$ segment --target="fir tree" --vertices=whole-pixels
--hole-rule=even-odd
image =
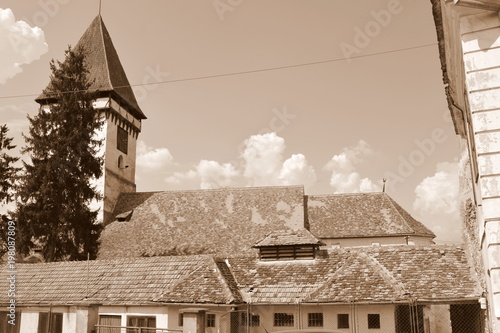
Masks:
[[[20,159],[18,157],[14,157],[8,154],[8,152],[16,147],[11,143],[13,139],[7,136],[8,130],[7,125],[1,125],[0,128],[0,204],[5,204],[11,201],[12,197],[12,190],[17,173],[20,169],[12,165]]]
[[[49,109],[41,108],[38,114],[32,118],[28,117],[30,123],[29,134],[25,136],[26,144],[22,151],[31,157],[31,163],[24,163],[24,172],[21,177],[18,192],[18,208],[16,214],[19,233],[18,239],[19,251],[23,254],[28,254],[30,247],[39,246],[46,261],[75,260],[87,258],[87,253],[94,259],[97,253],[99,235],[101,227],[97,220],[97,211],[92,211],[89,207],[92,200],[101,198],[91,181],[102,176],[102,158],[96,155],[102,142],[96,139],[96,134],[103,124],[91,105],[96,95],[88,90],[91,85],[88,76],[83,49],[73,50],[69,47],[65,54],[65,61],[61,62],[52,60],[50,64],[51,72],[50,83],[45,93],[52,102]]]
[[[17,147],[11,144],[13,139],[7,136],[8,128],[6,125],[1,125],[0,128],[0,204],[8,204],[12,199],[13,194],[12,191],[17,174],[21,168],[14,167],[14,163],[18,161],[20,158],[9,155],[9,151]],[[15,230],[9,230],[9,225],[8,225],[10,218],[2,214],[0,221],[0,258],[7,252],[8,236],[15,236]]]

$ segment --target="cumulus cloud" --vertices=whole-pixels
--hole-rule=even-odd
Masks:
[[[413,208],[421,220],[429,226],[440,239],[460,241],[460,217],[458,207],[459,181],[458,180],[458,163],[443,162],[437,165],[435,174],[424,179],[415,189],[415,200],[413,204]]]
[[[302,185],[309,186],[314,184],[316,180],[316,174],[314,169],[308,162],[303,154],[294,154],[284,162],[278,176],[278,182],[283,185]]]
[[[163,179],[172,186],[198,184],[200,188],[216,188],[230,186],[234,187],[245,186],[293,185],[301,185],[308,186],[314,184],[316,177],[314,169],[302,154],[295,154],[284,161],[285,140],[274,133],[268,133],[251,136],[243,142],[243,150],[238,159],[225,163],[221,163],[217,161],[202,160],[188,171],[177,171]]]
[[[200,188],[206,189],[224,187],[232,185],[239,173],[232,164],[228,163],[221,164],[215,161],[201,160],[197,166],[196,171],[199,176],[200,180]]]
[[[160,171],[173,164],[173,157],[170,152],[167,148],[155,148],[148,147],[144,141],[137,141],[137,166],[143,170],[149,172]]]
[[[244,142],[245,148],[241,155],[244,161],[244,170],[243,174],[251,183],[250,185],[258,186],[265,185],[270,185],[276,182],[277,176],[281,168],[283,161],[283,154],[286,146],[283,138],[278,136],[274,132],[257,135],[253,135]]]
[[[38,27],[31,28],[25,21],[16,21],[13,13],[10,8],[4,9],[0,8],[0,48],[2,52],[0,59],[0,84],[4,84],[9,79],[22,72],[22,65],[31,63],[33,61],[38,59],[49,50],[45,40],[44,32]]]
[[[362,162],[367,157],[374,153],[373,149],[364,140],[360,140],[356,146],[344,148],[340,154],[334,155],[330,161],[326,164],[324,168],[331,173],[330,184],[336,193],[346,193],[369,192],[378,191],[380,190],[380,186],[374,183],[368,178],[362,178],[356,170],[356,165]]]

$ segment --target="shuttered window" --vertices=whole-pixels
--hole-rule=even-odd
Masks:
[[[261,260],[286,260],[309,259],[315,259],[315,251],[316,247],[307,245],[292,245],[290,246],[268,246],[260,248],[260,256]]]

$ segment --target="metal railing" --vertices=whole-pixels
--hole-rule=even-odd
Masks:
[[[124,326],[102,325],[95,325],[95,333],[179,333],[183,330],[176,330],[164,328],[139,327],[133,326]]]

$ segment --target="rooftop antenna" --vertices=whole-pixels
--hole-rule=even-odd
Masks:
[[[383,193],[385,193],[386,181],[388,179],[384,178],[383,179]]]

